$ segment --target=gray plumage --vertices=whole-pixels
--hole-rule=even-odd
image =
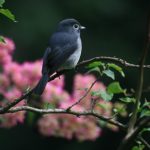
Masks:
[[[53,74],[53,73],[62,69],[67,69],[74,68],[77,64],[79,60],[81,53],[82,47],[82,43],[80,37],[80,30],[85,28],[79,24],[81,23],[74,19],[65,19],[59,23],[57,28],[55,32],[52,35],[50,39],[48,48],[46,50],[43,58],[42,75],[42,76],[39,82],[35,88],[33,90],[35,94],[41,95],[43,92],[48,81],[49,76]]]

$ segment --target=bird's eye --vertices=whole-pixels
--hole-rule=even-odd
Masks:
[[[78,24],[74,24],[73,27],[73,28],[77,30],[78,28],[79,30],[79,25]]]

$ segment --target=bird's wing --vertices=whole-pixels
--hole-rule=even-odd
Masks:
[[[77,48],[77,46],[76,39],[71,39],[73,38],[69,35],[68,35],[62,34],[64,35],[56,35],[56,37],[52,37],[55,39],[53,40],[52,38],[52,47],[54,48],[47,48],[47,49],[44,55],[43,66],[42,72],[43,74],[48,72],[49,75],[53,74],[56,71],[61,67],[69,57],[70,55],[74,53]]]

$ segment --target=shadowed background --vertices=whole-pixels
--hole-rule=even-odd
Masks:
[[[7,0],[4,6],[5,8],[9,8],[15,15],[19,23],[14,23],[2,16],[0,16],[1,20],[0,27],[1,29],[0,34],[7,36],[13,39],[16,45],[16,50],[14,55],[14,59],[19,62],[32,61],[42,58],[43,54],[48,43],[48,40],[50,36],[55,29],[58,22],[66,18],[76,18],[81,24],[87,28],[82,34],[83,52],[80,61],[97,56],[105,55],[106,56],[114,56],[122,58],[132,63],[138,63],[144,45],[146,30],[147,13],[150,8],[150,0],[145,0],[141,1],[137,0],[100,0],[102,1],[95,0],[89,1],[91,0],[67,0],[63,1],[55,0],[32,0],[34,1],[28,0],[23,1],[17,0],[9,1]],[[78,142],[74,140],[69,141],[64,139],[51,137],[49,138],[45,138],[38,134],[36,130],[31,127],[26,123],[25,125],[20,125],[17,127],[10,129],[0,129],[0,147],[5,150],[10,149],[26,149],[29,147],[33,149],[50,148],[54,146],[57,149],[84,149],[88,150],[107,149],[115,150],[119,143],[123,134],[120,132],[116,133],[106,130],[102,136],[94,142]],[[121,81],[123,87],[135,88],[137,79],[138,70],[129,68],[125,70],[126,78],[124,79],[119,77],[116,79]],[[147,87],[150,81],[149,77],[150,73],[147,69],[145,77],[145,87]],[[110,81],[109,80],[102,81],[106,84]],[[68,74],[69,82],[72,82]],[[150,64],[149,58],[146,62]]]

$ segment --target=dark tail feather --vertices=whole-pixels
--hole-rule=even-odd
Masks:
[[[41,95],[43,92],[47,83],[49,78],[48,74],[44,74],[41,78],[37,85],[36,86],[33,91],[34,94]]]

